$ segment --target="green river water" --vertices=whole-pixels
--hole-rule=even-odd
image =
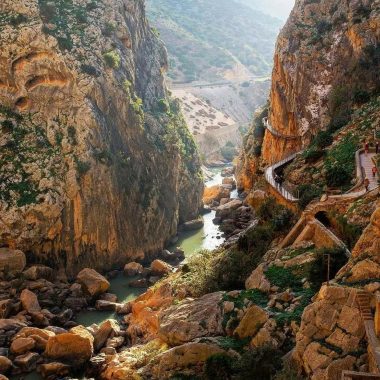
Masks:
[[[215,216],[215,211],[211,211],[203,216],[204,222],[204,227],[198,231],[184,232],[180,233],[177,242],[168,249],[171,250],[177,247],[181,247],[185,252],[186,258],[190,257],[196,252],[202,249],[207,249],[211,250],[216,248],[224,242],[224,240],[218,226],[212,222]],[[132,288],[127,284],[137,278],[127,277],[121,274],[115,278],[110,280],[110,287],[109,292],[117,295],[119,302],[127,302],[133,300],[146,291],[144,288]],[[80,313],[76,316],[76,322],[87,327],[93,324],[99,324],[108,319],[118,318],[112,311],[105,312],[94,310],[87,310]],[[214,177],[210,180],[206,182],[206,186],[212,186],[222,183],[221,168],[213,169]],[[27,375],[12,377],[11,380],[41,380],[42,378],[38,373],[34,372]],[[237,198],[237,192],[236,190],[231,193],[232,198]]]

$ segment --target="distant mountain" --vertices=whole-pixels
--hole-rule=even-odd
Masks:
[[[295,3],[295,0],[272,0],[268,1],[258,0],[237,0],[240,2],[247,5],[256,10],[258,10],[271,15],[279,18],[285,21],[288,17]]]
[[[218,0],[216,5],[214,0],[147,0],[147,12],[152,25],[156,28],[168,48],[171,66],[169,76],[176,81],[213,80],[224,78],[233,79],[236,75],[240,79],[255,76],[263,76],[270,75],[271,71],[276,37],[282,24],[281,20],[254,9],[236,0]]]

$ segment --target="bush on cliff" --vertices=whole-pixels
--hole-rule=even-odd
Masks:
[[[319,187],[315,185],[311,184],[302,184],[304,185],[300,185],[297,189],[299,194],[299,199],[298,203],[301,209],[305,209],[308,204],[315,199],[319,198],[322,194],[322,189]]]

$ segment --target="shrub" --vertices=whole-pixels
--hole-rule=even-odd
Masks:
[[[255,157],[260,157],[262,152],[262,146],[260,145],[256,145],[253,150],[253,153]]]
[[[227,146],[227,143],[225,146],[220,149],[221,154],[225,160],[232,162],[233,160],[237,154],[238,153],[235,147]]]
[[[267,277],[271,284],[277,286],[282,289],[293,288],[301,287],[301,283],[299,278],[295,276],[290,268],[280,267],[274,265],[269,267],[265,274],[266,278]]]
[[[316,25],[317,32],[319,35],[323,35],[331,31],[332,27],[331,23],[328,22],[324,20],[320,20],[322,21],[318,21]]]
[[[263,139],[265,134],[265,127],[261,124],[257,125],[256,125],[254,129],[254,137],[257,139]]]
[[[319,187],[315,185],[311,184],[302,184],[297,188],[299,195],[299,199],[298,203],[301,209],[305,209],[308,204],[315,199],[319,198],[322,194],[322,189]]]
[[[1,124],[5,131],[6,131],[10,132],[13,128],[13,123],[12,121],[7,119],[8,120],[4,120]]]
[[[75,127],[71,126],[69,126],[67,130],[68,134],[68,136],[69,140],[72,145],[77,145],[76,135],[76,131]]]
[[[355,103],[361,105],[366,103],[370,101],[371,96],[369,92],[365,90],[360,89],[356,89],[353,94],[353,99]]]
[[[63,37],[57,37],[58,45],[61,50],[64,50],[71,51],[73,47],[73,40],[72,42],[71,38]]]
[[[323,282],[327,281],[327,259],[326,255],[330,255],[330,279],[334,278],[337,273],[346,263],[347,259],[344,248],[338,247],[336,248],[325,248],[321,249],[316,252],[316,260],[312,263],[309,274],[309,280],[314,288],[319,288]]]
[[[329,132],[327,131],[320,131],[316,136],[313,142],[319,149],[323,149],[329,146],[333,143],[333,138]]]
[[[94,152],[94,156],[96,159],[97,160],[103,164],[108,166],[112,165],[113,161],[111,152],[109,150],[105,149],[103,150]]]
[[[333,148],[329,152],[325,161],[326,181],[327,185],[333,187],[349,187],[354,176],[355,166],[355,153],[358,148],[358,137],[353,135],[347,135]]]
[[[212,380],[216,379],[221,380],[227,380],[231,379],[232,367],[233,362],[230,356],[226,354],[220,353],[222,354],[217,354],[213,355],[206,360],[204,373],[205,373],[206,378]]]
[[[104,54],[103,57],[108,67],[115,69],[117,69],[119,68],[121,63],[121,59],[119,53],[116,51],[111,51]]]
[[[253,379],[270,380],[275,373],[281,368],[281,351],[280,351],[269,346],[264,346],[259,348],[249,350],[243,354],[236,365],[237,379],[242,380]]]
[[[75,161],[77,169],[79,176],[83,176],[84,175],[90,170],[91,166],[92,165],[88,162],[82,161],[80,159],[76,158],[75,157]]]
[[[113,23],[107,22],[104,27],[102,31],[103,35],[107,37],[111,37],[114,32],[115,32],[116,28],[116,27]]]
[[[163,98],[158,101],[157,106],[159,112],[166,113],[170,111],[170,106],[167,100]]]
[[[91,65],[90,65],[85,64],[81,65],[81,70],[85,73],[92,76],[97,77],[100,75],[98,71],[95,67]]]
[[[337,232],[338,234],[341,238],[347,245],[350,250],[353,248],[359,239],[363,231],[361,227],[360,226],[349,223],[346,217],[342,215],[339,215],[336,220],[337,222]]]
[[[303,153],[303,156],[306,162],[309,163],[313,163],[317,161],[322,157],[325,155],[324,151],[316,148],[317,147],[312,146]]]

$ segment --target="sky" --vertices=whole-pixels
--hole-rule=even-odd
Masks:
[[[288,17],[294,5],[295,0],[239,0],[255,8],[273,16],[286,20]]]

